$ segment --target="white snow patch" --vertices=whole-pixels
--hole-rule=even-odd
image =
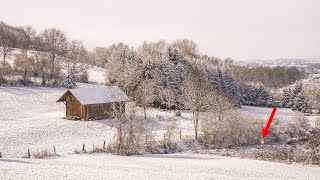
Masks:
[[[305,180],[303,179],[315,180],[319,179],[320,171],[319,167],[313,167],[295,164],[291,165],[272,162],[225,157],[187,153],[180,154],[158,155],[130,156],[117,156],[108,154],[80,155],[69,155],[57,158],[41,159],[0,159],[0,179],[4,180],[11,179],[107,179],[152,179],[156,180],[169,179],[249,179],[294,179]]]

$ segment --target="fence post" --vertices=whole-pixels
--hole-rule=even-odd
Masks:
[[[180,139],[182,139],[182,133],[180,129]]]
[[[28,149],[27,156],[29,158],[31,158],[30,149]]]
[[[104,139],[103,148],[104,150],[105,148],[106,141]]]
[[[85,144],[83,144],[82,150],[84,153],[85,149]]]
[[[55,146],[53,146],[53,150],[55,155],[56,155],[56,150]]]

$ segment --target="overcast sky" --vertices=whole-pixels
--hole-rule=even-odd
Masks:
[[[42,0],[1,0],[0,19],[12,25],[33,25],[39,32],[47,27],[56,27],[65,31],[69,39],[82,40],[89,49],[99,46],[108,46],[115,42],[123,42],[135,47],[144,40],[155,41],[162,39],[170,42],[176,39],[187,38],[194,40],[199,46],[200,52],[222,58],[229,57],[240,60],[255,59],[298,58],[320,58],[320,0],[160,0],[156,1],[152,0],[54,0],[50,1]]]

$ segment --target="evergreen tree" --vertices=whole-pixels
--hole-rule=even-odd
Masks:
[[[291,89],[289,88],[285,88],[284,87],[282,96],[281,101],[281,105],[282,107],[291,108],[291,106],[292,106],[290,102],[291,96]]]
[[[64,80],[63,86],[69,89],[72,89],[77,87],[77,84],[75,82],[75,75],[73,74],[71,74],[67,76],[65,82]]]
[[[302,91],[302,83],[301,82],[297,82],[295,85],[295,86],[292,92],[295,97]]]
[[[311,110],[309,106],[308,105],[307,101],[306,101],[304,92],[302,91],[303,92],[299,93],[295,99],[295,102],[293,106],[292,105],[292,110],[297,111],[303,112],[304,113],[311,113]]]

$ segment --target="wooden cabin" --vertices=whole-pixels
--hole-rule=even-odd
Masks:
[[[126,109],[125,108],[125,102],[129,100],[129,99],[126,95],[119,87],[115,86],[109,86],[105,87],[85,88],[70,89],[65,92],[56,102],[63,102],[66,106],[66,119],[88,120],[99,119],[112,118],[115,107],[122,110]]]

